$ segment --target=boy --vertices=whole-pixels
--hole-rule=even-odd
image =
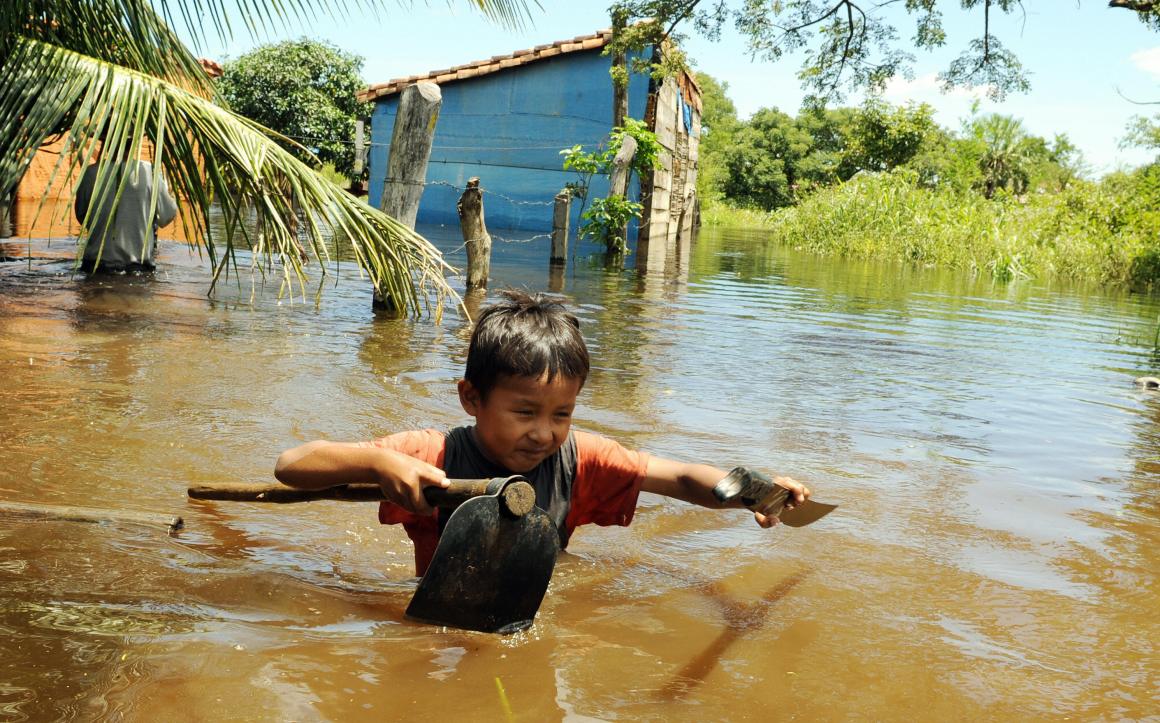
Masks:
[[[313,441],[283,452],[276,462],[275,476],[287,486],[316,490],[345,483],[372,482],[380,485],[388,501],[380,505],[380,523],[402,524],[415,545],[417,575],[423,575],[433,554],[443,522],[422,497],[423,486],[447,486],[447,479],[479,479],[523,474],[536,488],[536,504],[554,520],[564,549],[575,527],[586,523],[629,525],[641,490],[712,508],[721,508],[711,490],[727,473],[708,465],[682,463],[629,450],[602,436],[571,430],[572,412],[589,371],[589,359],[577,318],[558,303],[543,296],[507,290],[504,300],[482,310],[471,338],[464,377],[457,385],[462,408],[476,420],[474,426],[456,428],[445,434],[434,430],[402,432],[372,442],[352,443]],[[810,490],[790,478],[778,477],[773,481],[794,492],[787,509],[808,499]],[[755,512],[755,519],[763,528],[776,524],[778,518]]]

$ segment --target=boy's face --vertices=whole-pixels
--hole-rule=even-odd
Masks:
[[[567,438],[577,397],[582,387],[581,380],[557,374],[549,383],[546,373],[540,377],[506,376],[501,378],[484,399],[468,380],[460,380],[458,384],[460,399],[465,411],[476,419],[476,437],[487,457],[513,473],[528,472],[559,449]]]

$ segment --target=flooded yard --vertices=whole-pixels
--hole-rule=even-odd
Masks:
[[[840,509],[810,528],[761,530],[747,513],[704,510],[645,495],[630,528],[580,528],[560,561],[534,627],[507,637],[429,627],[402,618],[414,586],[411,546],[400,528],[378,526],[374,504],[330,502],[285,506],[186,500],[190,484],[270,481],[278,452],[308,439],[360,440],[416,427],[448,428],[466,421],[455,394],[470,330],[454,312],[441,323],[375,318],[367,286],[348,265],[318,303],[277,298],[275,280],[252,299],[249,277],[206,299],[209,269],[178,244],[165,245],[155,279],[84,280],[72,277],[67,243],[0,242],[0,256],[34,255],[32,262],[0,262],[0,500],[182,515],[187,527],[171,538],[159,527],[0,519],[0,720],[523,720],[1144,719],[1159,711],[1160,395],[1133,386],[1136,376],[1158,373],[1158,297],[1028,282],[1005,285],[971,275],[808,256],[759,235],[707,231],[691,244],[649,249],[647,270],[608,271],[584,249],[563,275],[549,275],[547,239],[496,244],[491,285],[559,290],[580,317],[595,365],[576,414],[576,425],[657,455],[792,474]],[[422,229],[462,265],[457,229]]]

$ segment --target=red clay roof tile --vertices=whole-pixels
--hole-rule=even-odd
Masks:
[[[422,80],[427,80],[439,83],[485,75],[505,69],[566,53],[602,48],[611,38],[611,29],[604,29],[594,33],[518,51],[507,55],[501,55],[423,74],[393,79],[385,83],[371,84],[359,94],[359,101],[370,101],[398,93],[409,85]]]

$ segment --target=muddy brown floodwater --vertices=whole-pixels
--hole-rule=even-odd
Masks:
[[[792,474],[841,508],[810,528],[762,530],[744,512],[716,512],[646,496],[629,528],[582,528],[561,559],[534,627],[508,637],[433,628],[402,618],[413,588],[411,549],[401,530],[377,525],[374,504],[327,502],[290,506],[186,501],[189,484],[269,481],[277,452],[312,438],[357,440],[415,427],[447,428],[465,420],[453,392],[466,351],[467,327],[454,313],[443,322],[375,319],[365,285],[349,267],[320,303],[279,300],[273,285],[251,297],[249,277],[207,300],[208,269],[178,245],[166,245],[155,279],[78,280],[69,275],[68,243],[4,243],[0,256],[35,256],[0,266],[0,500],[183,515],[188,528],[173,537],[142,525],[32,521],[0,516],[0,720],[508,720],[1155,719],[1159,709],[1160,395],[1134,387],[1134,377],[1159,372],[1156,297],[1027,282],[1005,285],[964,274],[817,258],[785,249],[760,235],[705,232],[693,244],[651,249],[647,272],[606,270],[584,250],[561,278],[548,278],[546,239],[497,244],[492,286],[558,287],[578,312],[595,361],[575,423],[651,453]],[[424,229],[461,262],[453,230]]]

